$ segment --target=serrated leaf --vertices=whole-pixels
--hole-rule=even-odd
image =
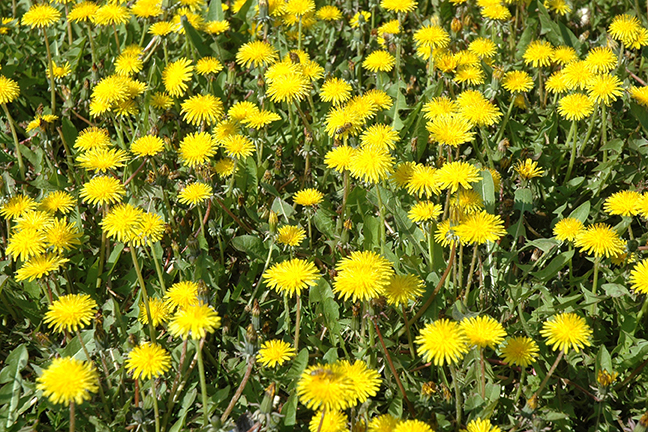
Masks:
[[[533,209],[533,196],[531,190],[528,188],[520,188],[515,191],[514,198],[514,209],[520,210],[521,213],[528,212]]]
[[[258,237],[250,235],[243,235],[233,238],[231,241],[234,248],[248,255],[249,258],[254,259],[263,259],[266,251],[262,240]]]

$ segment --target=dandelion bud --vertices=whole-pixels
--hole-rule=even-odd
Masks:
[[[451,28],[452,32],[457,33],[458,33],[462,30],[463,26],[461,20],[455,17],[452,21],[451,24]]]
[[[253,325],[249,324],[246,330],[245,343],[245,352],[250,355],[253,355],[255,351],[257,339],[257,335]]]
[[[599,370],[597,377],[597,381],[600,386],[604,387],[608,387],[613,383],[615,382],[618,376],[618,372],[611,372],[611,373],[604,369],[605,370]]]
[[[260,409],[261,413],[266,414],[270,414],[273,409],[273,402],[275,395],[275,384],[273,381],[265,390],[264,397],[260,405]]]
[[[436,393],[437,391],[437,386],[434,382],[430,381],[423,384],[421,389],[421,393],[425,396],[429,397]]]
[[[348,219],[344,221],[344,228],[347,230],[351,230],[353,226],[351,219]]]
[[[260,327],[260,312],[261,314],[259,302],[255,298],[251,312],[252,320],[252,324],[255,330],[258,330]]]
[[[503,78],[504,74],[504,70],[500,67],[494,67],[492,73],[492,77],[495,79],[500,80]]]
[[[526,104],[525,100],[524,95],[520,94],[517,94],[514,99],[514,105],[519,108],[522,109],[526,109]]]
[[[534,410],[537,408],[538,404],[538,400],[537,395],[534,394],[533,396],[526,401],[526,405],[532,410]]]
[[[278,217],[276,213],[275,212],[271,210],[268,217],[269,229],[273,235],[276,231],[278,221]]]
[[[262,21],[268,18],[268,1],[266,0],[259,0],[258,4],[259,12],[259,20]]]

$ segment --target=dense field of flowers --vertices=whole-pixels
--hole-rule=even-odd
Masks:
[[[3,0],[0,4],[0,235],[0,431],[303,431],[318,432],[543,431],[646,431],[648,427],[648,244],[648,139],[648,5],[630,1],[500,0],[234,0]]]

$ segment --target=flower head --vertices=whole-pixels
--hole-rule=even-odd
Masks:
[[[399,13],[404,13],[413,11],[417,7],[417,2],[414,0],[381,0],[380,6],[385,9],[391,11]]]
[[[558,111],[561,116],[569,120],[576,121],[588,117],[593,112],[594,106],[592,99],[581,93],[573,93],[561,98],[558,103],[559,106]]]
[[[316,16],[322,20],[327,21],[333,21],[342,19],[342,13],[336,6],[328,5],[323,6],[317,11]]]
[[[37,389],[42,390],[44,395],[53,403],[61,403],[67,406],[72,402],[79,404],[91,398],[90,393],[94,393],[98,390],[99,382],[98,375],[91,363],[78,360],[71,357],[61,357],[53,359],[51,365],[43,371],[41,376],[37,378]]]
[[[10,238],[5,252],[15,260],[18,258],[25,260],[33,256],[39,255],[44,251],[46,246],[44,233],[41,231],[34,228],[26,228],[13,233]]]
[[[484,97],[484,96],[481,92],[474,90],[467,90],[458,95],[456,102],[458,107],[458,112],[472,124],[479,126],[492,126],[502,115],[498,107]]]
[[[75,200],[68,192],[64,191],[56,191],[48,194],[40,203],[40,207],[49,212],[54,213],[59,212],[63,214],[66,214],[70,212],[74,206]]]
[[[377,50],[369,54],[365,59],[362,64],[364,68],[372,72],[388,72],[392,70],[394,66],[395,62],[395,58],[388,52],[383,50]]]
[[[588,54],[585,60],[587,67],[596,74],[604,74],[615,68],[617,63],[617,57],[611,49],[607,47],[594,47]]]
[[[27,25],[33,28],[35,27],[42,28],[51,26],[61,18],[61,13],[55,8],[48,4],[35,4],[22,16],[22,25]]]
[[[243,135],[238,134],[234,134],[227,137],[222,140],[221,145],[225,149],[225,153],[229,156],[233,158],[244,158],[251,155],[255,151],[255,147],[251,140],[247,137]]]
[[[353,301],[359,300],[367,300],[375,298],[384,293],[384,289],[389,284],[394,273],[391,263],[385,258],[380,255],[370,251],[356,251],[339,261],[336,267],[338,273],[333,284],[334,286],[333,291],[339,295],[345,300],[351,297]]]
[[[523,57],[526,64],[529,64],[535,67],[549,66],[552,59],[554,49],[548,41],[537,40],[532,42],[528,45]]]
[[[445,319],[441,319],[426,325],[421,331],[415,342],[419,346],[418,351],[423,357],[425,361],[433,361],[436,366],[441,366],[447,363],[457,363],[468,351],[468,346],[469,340],[460,324],[456,322]]]
[[[623,94],[623,90],[622,83],[617,76],[609,74],[602,74],[600,75],[596,75],[587,83],[587,89],[589,97],[598,103],[603,103],[608,106]]]
[[[322,408],[328,410],[341,410],[346,408],[350,405],[349,399],[352,389],[352,385],[345,375],[341,373],[333,366],[319,364],[308,368],[302,373],[297,385],[297,391],[300,401],[310,409],[315,409]]]
[[[309,424],[309,432],[347,432],[347,427],[348,419],[347,415],[340,411],[336,410],[326,410],[328,411],[319,410],[313,415]]]
[[[440,144],[456,147],[462,144],[473,140],[474,132],[471,132],[472,124],[464,117],[460,115],[449,114],[440,115],[431,121],[427,123],[427,128],[432,139]]]
[[[450,41],[449,33],[438,25],[426,25],[419,29],[414,34],[414,40],[417,46],[422,46],[434,49],[437,48],[443,48],[447,46]]]
[[[324,195],[320,192],[315,189],[309,188],[300,191],[294,194],[293,198],[293,202],[297,205],[299,205],[311,207],[317,205],[322,202]]]
[[[165,224],[161,216],[150,212],[143,212],[139,222],[139,226],[137,227],[133,237],[130,240],[131,245],[135,246],[150,245],[161,240],[164,234],[165,228]]]
[[[339,78],[330,78],[320,87],[320,98],[325,102],[330,102],[334,105],[338,105],[348,100],[351,96],[352,85]]]
[[[298,71],[278,75],[274,79],[268,80],[269,84],[267,88],[267,94],[273,102],[292,102],[301,100],[308,94],[310,87],[310,81],[305,75]]]
[[[552,346],[554,350],[561,350],[565,353],[573,348],[577,352],[585,346],[591,346],[590,339],[592,334],[592,330],[583,318],[574,313],[562,313],[547,320],[544,324],[540,334],[547,339],[547,344]]]
[[[112,208],[104,218],[101,223],[103,229],[109,238],[114,238],[118,241],[126,243],[137,237],[144,212],[143,210],[130,204],[121,204]]]
[[[478,418],[479,419],[474,419],[469,422],[465,431],[461,432],[501,432],[500,428],[491,424],[490,420],[486,419],[482,419]]]
[[[45,239],[47,246],[51,247],[56,252],[61,252],[64,250],[70,250],[75,245],[80,244],[80,238],[81,234],[75,224],[64,219],[56,218],[51,223],[46,225],[43,231],[45,235]]]
[[[77,156],[76,160],[82,168],[91,171],[103,172],[124,166],[126,161],[128,160],[128,155],[124,150],[118,149],[100,148],[96,148],[87,151]]]
[[[191,167],[202,164],[208,161],[210,157],[215,154],[217,146],[216,142],[210,134],[206,132],[189,133],[181,142],[178,151],[183,165]]]
[[[523,367],[529,366],[538,356],[539,348],[536,342],[531,338],[524,336],[519,336],[506,339],[500,348],[500,352],[505,363]]]
[[[193,68],[191,61],[185,58],[182,58],[174,62],[168,64],[165,68],[162,74],[162,78],[166,91],[172,96],[178,97],[183,95],[183,94],[188,88],[187,81],[191,80]]]
[[[433,432],[433,429],[426,423],[422,421],[418,420],[407,420],[405,421],[399,422],[393,430],[393,432]]]
[[[503,222],[500,216],[490,214],[484,210],[467,217],[462,223],[453,228],[457,236],[458,235],[462,242],[476,244],[480,244],[497,241],[501,237],[506,234]]]
[[[493,348],[501,342],[507,334],[501,323],[489,316],[477,316],[462,320],[460,324],[466,336],[467,336],[469,345],[475,345],[481,348],[489,347]]]
[[[306,236],[305,231],[303,228],[296,226],[286,225],[279,228],[277,234],[276,241],[281,244],[294,247],[299,245],[303,240]]]
[[[381,383],[380,374],[375,370],[369,368],[365,362],[361,360],[356,360],[353,364],[346,360],[342,360],[335,363],[334,367],[336,371],[346,377],[352,386],[347,399],[351,407],[363,403],[370,397],[376,396]]]
[[[372,418],[368,425],[368,432],[391,432],[401,423],[400,419],[395,417],[390,414],[385,414]]]
[[[502,86],[507,90],[513,93],[527,92],[533,88],[533,80],[527,72],[523,71],[512,71],[505,74],[502,82]]]
[[[294,348],[289,343],[279,340],[271,340],[263,343],[257,355],[257,361],[266,367],[282,366],[286,361],[295,356],[296,353]]]
[[[191,281],[182,281],[172,285],[167,291],[165,295],[166,302],[171,310],[182,309],[198,303],[198,290],[199,288],[198,283]]]
[[[355,153],[356,149],[352,147],[347,145],[343,145],[334,148],[325,154],[325,162],[326,166],[335,170],[341,173],[348,169],[349,169],[353,157]]]
[[[139,379],[146,379],[158,377],[171,368],[171,357],[167,351],[159,345],[150,342],[146,342],[136,347],[128,354],[128,358],[125,365],[127,370],[132,373],[134,378]]]
[[[544,174],[544,170],[538,168],[538,163],[529,158],[528,158],[523,161],[519,161],[516,165],[514,169],[522,179],[527,180],[533,178],[542,176]]]
[[[169,303],[160,298],[155,297],[149,299],[149,310],[151,317],[151,321],[154,327],[169,320],[172,311],[171,311]],[[148,314],[146,310],[146,305],[142,302],[139,306],[139,314],[138,319],[142,324],[147,325],[149,324]]]
[[[75,149],[78,149],[82,151],[86,151],[98,148],[107,148],[111,144],[108,130],[96,127],[89,127],[80,132],[75,141],[74,145]]]
[[[207,333],[211,333],[220,327],[221,320],[216,311],[209,305],[200,303],[191,305],[178,310],[173,317],[169,325],[169,330],[170,334],[176,337],[181,337],[186,340],[190,335],[195,340],[203,338]]]
[[[423,291],[424,284],[420,277],[409,274],[407,275],[393,275],[390,280],[389,284],[384,287],[383,292],[388,304],[397,305],[406,304],[411,300],[413,300],[425,292]]]
[[[126,7],[114,3],[110,3],[102,6],[98,9],[92,19],[96,24],[104,26],[115,25],[126,23],[130,19],[130,14]]]
[[[377,183],[383,179],[387,178],[391,172],[394,163],[394,159],[386,148],[378,148],[374,146],[363,146],[355,151],[351,159],[349,167],[350,172],[353,177],[369,183]]]
[[[605,200],[604,205],[604,210],[611,215],[632,216],[637,216],[640,212],[640,202],[642,198],[642,195],[635,191],[626,190],[614,193]]]
[[[432,202],[428,201],[420,201],[415,204],[410,210],[408,214],[409,219],[413,221],[418,223],[425,222],[436,219],[443,212],[443,208],[440,204],[436,204]]]
[[[253,41],[245,44],[240,47],[236,55],[236,62],[245,67],[256,67],[274,63],[278,59],[277,50],[270,44],[263,41]]]
[[[211,186],[207,184],[199,182],[195,182],[186,186],[178,196],[178,201],[183,204],[190,205],[196,205],[208,199],[212,194],[213,190]]]
[[[464,189],[471,189],[471,183],[476,183],[482,179],[477,168],[469,163],[461,161],[454,161],[456,162],[445,163],[436,173],[436,180],[442,189],[447,189],[451,192],[456,192],[460,186]]]
[[[606,224],[598,223],[588,227],[580,232],[575,239],[575,246],[579,247],[581,251],[599,257],[603,256],[608,257],[619,255],[625,251],[625,244],[618,234],[613,228]]]
[[[409,177],[405,185],[408,193],[420,197],[424,195],[429,198],[432,194],[438,194],[442,191],[437,176],[438,170],[430,166],[426,166],[421,164],[414,165],[409,173]]]
[[[89,295],[83,294],[70,294],[61,297],[53,302],[49,307],[47,312],[44,317],[44,321],[57,332],[61,332],[65,331],[74,332],[90,323],[96,312],[97,304]]]
[[[639,21],[636,17],[624,14],[615,16],[608,28],[608,32],[613,38],[622,42],[627,47],[632,47],[641,36],[642,27]]]
[[[274,265],[267,270],[263,276],[268,286],[291,297],[295,294],[299,295],[303,289],[314,286],[319,278],[319,272],[313,263],[301,259],[295,258]]]
[[[197,126],[203,123],[211,125],[217,122],[223,114],[223,105],[220,99],[210,94],[205,95],[195,95],[185,100],[182,104],[182,108],[181,112],[185,121],[193,125]]]
[[[636,265],[631,272],[630,279],[632,289],[639,293],[648,294],[648,260],[644,260]]]
[[[67,17],[68,20],[72,22],[86,22],[91,21],[96,14],[97,10],[99,9],[99,5],[91,1],[82,1],[82,2],[75,4],[70,11]]]
[[[88,202],[94,205],[101,205],[114,203],[119,201],[126,193],[125,188],[119,180],[111,176],[103,175],[95,177],[83,185],[80,195],[84,203]]]
[[[562,241],[574,242],[577,237],[581,232],[585,228],[583,224],[580,220],[573,218],[569,217],[563,219],[556,223],[553,229],[553,233],[557,240]]]
[[[38,205],[34,199],[24,195],[20,194],[11,198],[5,203],[0,207],[0,213],[4,218],[9,220],[17,218],[21,216],[26,212],[35,209]]]
[[[375,124],[367,128],[360,137],[362,146],[374,146],[380,148],[386,148],[392,150],[394,149],[399,138],[398,132],[388,125],[379,123],[380,124]]]
[[[69,261],[69,260],[53,253],[47,253],[49,254],[36,255],[27,260],[15,274],[15,279],[19,282],[25,280],[32,281],[43,277],[54,271],[58,270],[60,266]]]

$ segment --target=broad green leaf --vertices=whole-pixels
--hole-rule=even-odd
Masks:
[[[247,254],[249,258],[254,259],[265,259],[266,248],[264,246],[263,241],[259,237],[250,235],[243,235],[233,238],[231,241],[234,248],[238,250]]]
[[[532,273],[532,275],[540,281],[548,281],[558,274],[559,271],[572,259],[574,254],[574,250],[570,250],[561,253],[553,259],[546,267],[539,271]]]
[[[186,33],[187,38],[196,49],[202,58],[210,55],[211,53],[210,49],[205,44],[201,36],[196,30],[189,22],[184,14],[181,18],[181,22]]]
[[[481,196],[483,202],[486,209],[490,214],[494,213],[495,199],[495,189],[493,180],[491,172],[488,170],[481,170],[480,174],[482,178],[481,180],[473,185],[473,189]]]
[[[224,20],[224,15],[221,0],[212,0],[209,4],[208,12],[207,13],[206,20],[211,21],[220,21]]]
[[[569,216],[570,217],[579,220],[584,224],[587,219],[589,215],[591,206],[590,201],[586,201],[586,202],[582,204],[577,208],[572,211]]]
[[[518,210],[522,213],[531,211],[533,207],[533,196],[531,190],[528,188],[520,188],[515,191],[514,200],[514,208]]]

